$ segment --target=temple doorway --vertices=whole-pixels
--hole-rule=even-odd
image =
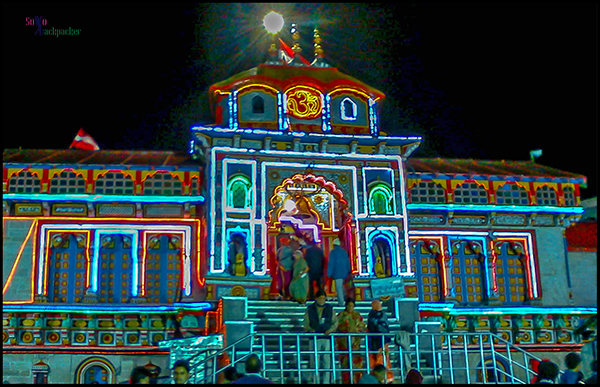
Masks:
[[[325,257],[324,267],[325,273],[324,287],[328,293],[334,293],[330,279],[326,277],[327,260],[335,238],[339,238],[342,246],[349,254],[353,272],[357,271],[356,230],[352,215],[348,210],[348,202],[341,190],[337,188],[333,182],[327,180],[323,177],[307,173],[295,175],[282,181],[280,185],[276,187],[269,201],[271,209],[268,214],[268,254],[269,270],[273,276],[276,265],[277,250],[281,245],[281,240],[294,235],[308,244],[314,243],[323,250]]]

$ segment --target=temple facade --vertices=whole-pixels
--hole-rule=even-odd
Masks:
[[[586,177],[530,162],[413,158],[422,140],[421,136],[385,134],[379,126],[379,107],[386,95],[327,64],[318,51],[312,64],[302,59],[297,48],[291,61],[280,60],[275,49],[265,63],[210,86],[209,97],[215,124],[191,127],[188,152],[155,151],[5,150],[3,156],[3,327],[4,378],[12,382],[123,383],[134,366],[145,365],[168,371],[169,353],[157,344],[167,339],[207,335],[220,331],[220,300],[225,296],[244,296],[250,299],[272,299],[278,295],[273,280],[280,238],[294,235],[321,246],[327,258],[335,237],[350,256],[357,300],[383,298],[396,308],[409,331],[415,321],[439,322],[445,331],[491,331],[510,342],[562,364],[564,352],[581,350],[586,341],[583,328],[596,318],[596,306],[574,304],[571,292],[574,280],[567,256],[566,228],[581,218],[580,189],[585,187]],[[326,291],[335,293],[330,280],[325,278]],[[388,283],[388,294],[378,286]]]

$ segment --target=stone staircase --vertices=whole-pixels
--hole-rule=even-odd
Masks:
[[[291,301],[255,300],[248,300],[247,309],[247,321],[253,321],[255,333],[304,333],[303,323],[305,310],[313,301],[309,301],[303,306]],[[288,351],[295,351],[297,347],[296,337],[278,337],[274,334],[266,339],[264,349],[261,342],[254,342],[253,351],[264,353],[263,363],[266,374],[271,380],[277,380],[281,383],[291,379],[296,382],[304,382],[308,380],[295,380],[292,372],[279,372],[282,368],[286,370],[294,370],[298,367],[296,355],[280,355],[280,347]],[[366,322],[369,313],[371,309],[371,301],[356,301],[355,310],[359,312]],[[391,332],[399,331],[399,324],[393,313],[384,307],[387,313]],[[344,306],[337,306],[337,299],[327,301],[334,306],[334,312],[337,314],[344,310]],[[308,368],[309,364],[308,356],[304,356],[300,361],[300,368]],[[300,351],[309,351],[309,346],[305,343],[300,345]],[[360,348],[363,352],[365,344],[364,340]],[[393,363],[396,359],[390,359]]]
[[[255,325],[255,332],[271,332],[294,333],[304,332],[303,325],[304,314],[307,307],[314,301],[309,301],[303,306],[295,302],[289,301],[257,300],[248,300],[247,321],[252,321]],[[371,301],[356,301],[355,306],[355,310],[361,314],[365,322],[371,309]],[[390,330],[395,331],[399,330],[399,324],[393,313],[388,310],[388,320],[390,324]],[[334,311],[337,314],[345,308],[337,305],[337,300],[327,302],[334,306]]]

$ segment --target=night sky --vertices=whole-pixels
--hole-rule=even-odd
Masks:
[[[262,26],[262,17],[272,10],[282,13],[287,22],[280,36],[291,46],[290,22],[298,23],[304,57],[312,61],[312,29],[320,28],[326,60],[341,71],[382,91],[387,95],[381,106],[380,129],[390,134],[421,134],[425,141],[412,157],[431,157],[528,160],[530,150],[543,149],[538,163],[588,176],[588,188],[582,191],[582,198],[596,197],[597,149],[597,3],[474,3],[339,4],[94,4],[2,3],[2,115],[4,148],[67,149],[80,127],[93,136],[102,149],[146,149],[185,150],[190,125],[213,123],[208,106],[208,86],[266,61],[271,40]],[[35,36],[37,26],[26,26],[26,19],[41,15],[47,22],[43,29],[80,29],[79,36]]]

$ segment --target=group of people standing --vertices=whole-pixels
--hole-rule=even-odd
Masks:
[[[281,245],[277,251],[277,267],[276,282],[280,297],[284,299],[293,300],[304,305],[308,299],[315,299],[315,290],[323,292],[325,256],[323,250],[314,243],[306,243],[299,237],[293,235],[289,237],[282,237],[280,241]],[[335,281],[339,306],[344,305],[345,294],[344,287],[344,282],[351,274],[351,268],[349,256],[342,247],[339,239],[335,238],[327,267],[327,276]]]
[[[329,335],[334,332],[343,333],[353,333],[366,332],[378,334],[383,333],[389,333],[389,325],[386,314],[382,309],[381,301],[376,300],[372,302],[372,309],[369,313],[366,323],[358,311],[354,310],[355,304],[354,298],[347,298],[345,302],[345,309],[336,315],[331,304],[326,304],[326,294],[322,291],[318,291],[315,302],[307,307],[304,317],[304,330],[309,333],[323,333],[309,343],[311,351],[315,350],[315,343],[318,354],[317,359],[311,359],[311,368],[314,368],[314,362],[319,361],[319,369],[331,369],[331,358],[328,352],[332,351]],[[350,354],[350,347],[352,351],[352,368],[364,368],[364,360],[360,353],[360,343],[362,338],[358,336],[341,336],[336,338],[335,343],[340,362],[341,368],[349,368]],[[375,335],[372,337],[368,337],[369,359],[371,365],[378,364],[390,364],[388,342],[383,335]],[[331,375],[328,371],[320,373],[321,381],[328,385],[331,381]],[[344,383],[350,383],[350,371],[344,371],[341,376]],[[354,372],[353,382],[357,383],[363,372]]]

